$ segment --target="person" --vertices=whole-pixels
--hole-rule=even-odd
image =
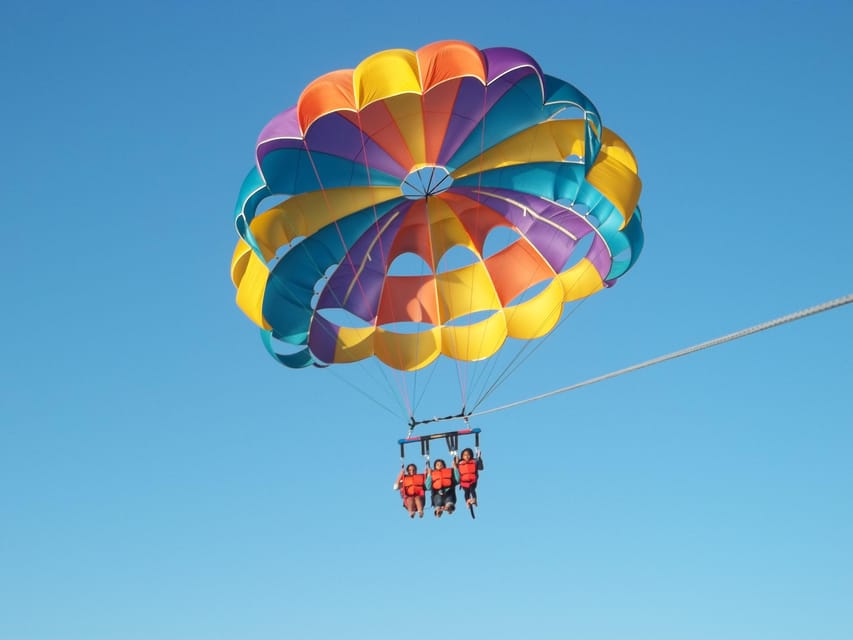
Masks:
[[[479,454],[475,457],[471,448],[465,448],[461,453],[461,461],[454,457],[453,463],[459,474],[459,484],[462,488],[464,492],[464,497],[468,506],[477,506],[477,495],[476,491],[479,473],[484,467],[482,459]]]
[[[456,468],[448,468],[443,459],[436,459],[434,463],[434,469],[430,469],[428,461],[426,468],[426,488],[431,490],[431,502],[436,517],[441,517],[444,512],[451,514],[455,511],[456,495],[455,488],[459,481],[459,474]]]
[[[409,464],[405,469],[405,471],[401,469],[400,473],[394,485],[394,490],[399,490],[403,499],[403,506],[408,511],[410,518],[414,518],[416,512],[422,519],[423,515],[425,490],[425,474],[417,474],[417,466],[414,464]]]

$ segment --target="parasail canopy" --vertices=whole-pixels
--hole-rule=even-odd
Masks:
[[[263,128],[256,145],[256,163],[245,179],[236,208],[237,244],[230,267],[240,309],[260,327],[267,350],[286,367],[324,366],[374,357],[394,369],[414,372],[442,356],[468,362],[490,358],[510,338],[529,340],[544,336],[556,326],[565,305],[610,286],[634,264],[644,243],[638,202],[641,189],[636,160],[627,143],[603,125],[594,104],[573,85],[546,74],[529,54],[510,48],[479,49],[462,41],[443,41],[413,51],[395,48],[370,56],[352,70],[336,71],[317,78],[304,89],[296,105],[280,113]]]

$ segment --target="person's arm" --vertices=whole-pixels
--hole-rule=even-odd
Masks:
[[[402,470],[401,470],[393,486],[393,490],[397,491],[398,490],[400,489],[401,483],[404,475],[404,471]]]

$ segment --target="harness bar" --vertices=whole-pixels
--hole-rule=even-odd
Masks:
[[[479,440],[480,428],[470,428],[461,430],[410,437],[398,440],[400,448],[401,458],[405,458],[405,445],[419,442],[421,443],[421,454],[425,456],[429,456],[429,442],[436,439],[443,438],[447,440],[449,448],[453,449],[458,440],[458,436],[475,435],[475,447],[479,450]]]
[[[481,432],[481,428],[473,428],[469,429],[465,429],[457,431],[453,431],[406,438],[397,441],[401,445],[428,440],[432,440],[454,435],[469,435],[473,434],[477,435]]]

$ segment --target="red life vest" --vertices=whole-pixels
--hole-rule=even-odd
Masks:
[[[446,468],[438,469],[432,471],[431,474],[432,489],[437,490],[453,487],[453,468]]]
[[[476,459],[472,459],[467,461],[459,461],[457,466],[460,474],[460,484],[463,488],[467,488],[477,482],[478,477],[478,473],[477,469],[478,463]]]
[[[424,474],[416,474],[412,475],[405,475],[402,482],[403,490],[403,494],[406,496],[424,496],[425,492],[424,488],[425,482],[425,478]]]

